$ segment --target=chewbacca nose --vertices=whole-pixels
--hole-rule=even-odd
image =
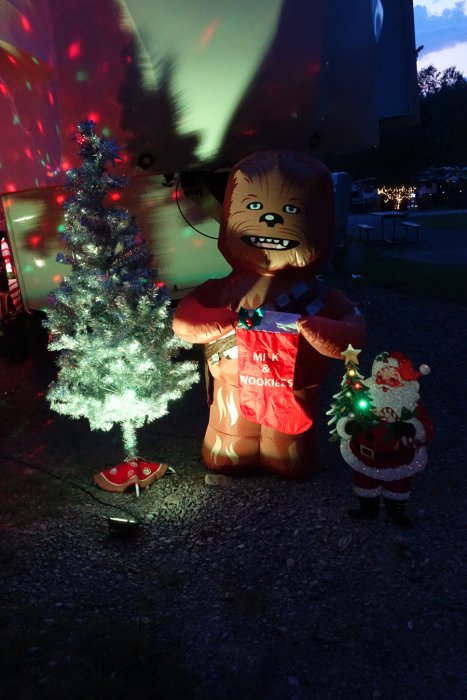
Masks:
[[[268,227],[273,227],[277,224],[283,224],[284,222],[283,217],[276,213],[271,212],[263,214],[258,221],[266,223]]]

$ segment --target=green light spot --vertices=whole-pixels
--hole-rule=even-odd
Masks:
[[[65,230],[65,226],[64,224],[60,224],[57,228],[57,232],[61,233],[62,232]]]
[[[29,91],[32,91],[32,87],[30,82],[28,81],[26,81],[26,86]]]
[[[194,232],[192,228],[190,227],[184,227],[182,231],[182,237],[185,238],[190,238],[192,237]]]
[[[358,406],[362,409],[366,409],[368,406],[368,401],[364,399],[363,399],[358,402]]]
[[[83,82],[87,80],[88,78],[88,74],[86,70],[84,69],[80,69],[82,70],[78,70],[76,74],[76,80],[79,82]]]
[[[33,267],[30,265],[25,265],[23,268],[23,269],[25,273],[29,273],[33,271]]]
[[[33,62],[37,65],[39,65],[39,60],[34,56],[31,57]]]
[[[50,156],[47,152],[46,154],[46,160],[49,164],[50,162]]]
[[[15,124],[15,125],[20,123],[20,120],[18,115],[16,113],[13,118],[13,124]]]
[[[111,135],[111,129],[110,131],[109,127],[103,127],[102,130],[102,135],[107,138]]]

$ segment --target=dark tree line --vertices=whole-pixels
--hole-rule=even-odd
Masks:
[[[331,170],[347,171],[351,173],[355,179],[374,177],[377,181],[390,184],[415,182],[419,174],[428,168],[451,167],[467,167],[467,82],[455,66],[440,72],[431,65],[419,71],[418,76],[420,119],[417,124],[401,127],[381,127],[380,142],[378,147],[356,153],[337,155],[326,160]]]

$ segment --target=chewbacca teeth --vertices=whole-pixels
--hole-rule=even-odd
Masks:
[[[243,236],[242,240],[249,245],[254,247],[275,250],[286,250],[295,247],[299,244],[297,241],[286,239],[260,237],[254,236]]]

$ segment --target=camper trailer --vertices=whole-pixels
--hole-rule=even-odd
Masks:
[[[225,275],[229,268],[218,251],[216,239],[226,174],[239,159],[254,151],[284,147],[305,150],[325,160],[328,155],[376,146],[381,122],[410,123],[418,119],[416,63],[412,0],[356,0],[350,4],[331,0],[281,0],[184,2],[124,0],[41,0],[4,0],[0,5],[0,112],[3,118],[0,145],[0,199],[4,212],[3,237],[8,242],[25,309],[45,309],[49,292],[60,282],[64,267],[55,260],[61,249],[65,172],[79,164],[71,135],[80,121],[93,119],[97,132],[116,140],[125,157],[115,170],[130,179],[118,203],[130,210],[151,246],[160,275],[175,295],[182,295],[205,278]],[[350,199],[348,177],[335,177],[340,237]]]

